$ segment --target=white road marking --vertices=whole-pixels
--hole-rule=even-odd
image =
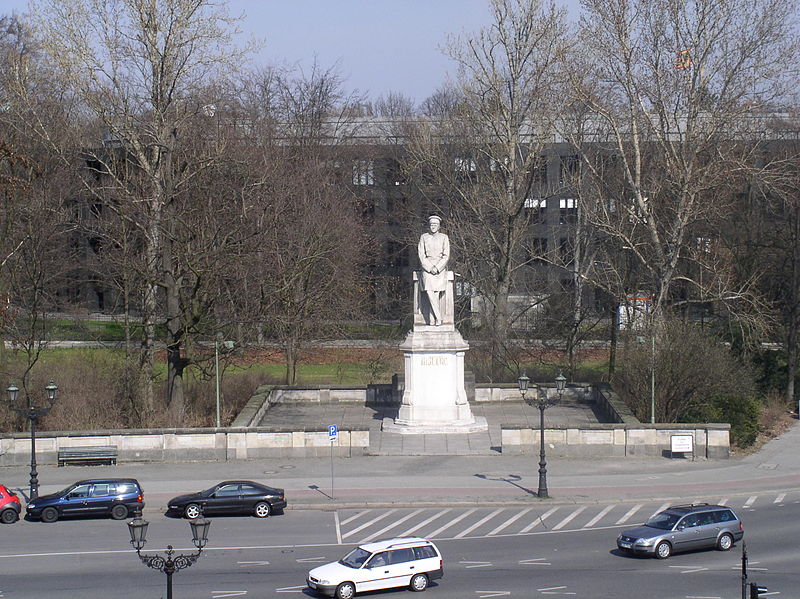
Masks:
[[[276,589],[276,592],[281,593],[287,593],[291,592],[296,593],[303,593],[307,586],[305,585],[298,585],[300,586],[285,587]]]
[[[336,535],[338,544],[342,544],[341,525],[339,518],[339,514],[338,511],[334,512],[335,527]]]
[[[643,504],[637,504],[632,507],[626,514],[615,523],[615,525],[619,525],[623,524],[629,520],[637,511],[643,507]]]
[[[361,540],[361,543],[365,543],[370,541],[382,535],[386,532],[400,525],[409,519],[415,516],[424,510],[418,509],[409,514],[367,537]]]
[[[780,493],[776,498],[773,503],[777,504],[781,503],[785,500],[786,494],[787,493]]]
[[[547,566],[550,566],[552,563],[543,561],[547,558],[533,558],[531,559],[520,560],[518,563],[521,565]]]
[[[327,558],[323,556],[319,556],[321,557],[301,558],[296,559],[296,562],[301,563],[315,563],[324,562],[328,559]]]
[[[459,561],[459,563],[464,565],[466,569],[473,568],[490,567],[493,565],[492,562],[480,561]]]
[[[510,595],[510,591],[475,591],[475,593],[479,594],[479,599],[489,599],[487,598],[506,596]]]
[[[415,532],[441,516],[451,511],[453,508],[446,508],[433,515],[409,529],[401,533],[399,537],[404,537],[411,536]]]
[[[551,529],[553,530],[559,530],[563,527],[570,522],[582,512],[586,509],[586,506],[582,506],[578,508],[571,514],[565,518],[560,522]]]
[[[436,537],[442,532],[447,529],[456,524],[476,511],[477,511],[477,508],[473,508],[463,513],[438,529],[426,536],[429,537]]]
[[[586,524],[583,528],[589,528],[593,526],[612,509],[612,508],[616,506],[612,504],[607,506],[599,513]]]
[[[681,570],[680,574],[686,574],[709,570],[707,567],[688,565],[673,565],[669,568],[675,568]]]
[[[709,597],[703,596],[686,596],[686,599],[722,599],[721,597],[715,596],[707,596]]]
[[[500,508],[495,510],[474,524],[455,536],[456,539],[461,538],[465,536],[485,523],[495,516],[504,510]]]
[[[722,506],[726,505],[728,503],[729,499],[728,497],[722,497],[717,503]]]
[[[243,591],[212,591],[212,595],[213,599],[222,599],[232,597],[237,597],[242,596],[247,594],[247,590]]]
[[[397,511],[397,509],[393,509],[386,512],[380,514],[371,520],[352,530],[342,535],[342,539],[349,537],[357,533],[380,520],[385,518],[389,516]]]
[[[368,509],[357,513],[354,515],[341,522],[342,525],[345,525],[354,520],[373,511],[372,509]]]
[[[541,523],[543,524],[544,520],[554,513],[560,508],[554,507],[541,515],[526,527],[519,532],[523,533],[527,533],[536,526]]]
[[[547,595],[576,595],[575,592],[562,591],[568,587],[564,586],[559,586],[557,587],[551,587],[547,588],[537,589],[540,593]]]
[[[670,507],[671,503],[668,502],[663,504],[656,509],[656,511],[651,514],[651,517],[663,511],[669,507]]]
[[[263,566],[268,565],[271,563],[268,561],[239,561],[236,563],[242,566],[256,565]]]
[[[512,524],[526,514],[534,508],[527,508],[522,510],[504,522],[487,534],[487,536],[492,536],[500,532]]]
[[[747,508],[751,507],[756,500],[758,496],[750,496],[745,503],[744,502],[743,508]]]

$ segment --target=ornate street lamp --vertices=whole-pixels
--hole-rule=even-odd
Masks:
[[[36,458],[36,426],[40,418],[47,414],[51,409],[58,396],[58,388],[52,380],[45,388],[47,404],[43,406],[35,406],[32,399],[26,392],[27,400],[27,405],[23,407],[17,405],[17,401],[19,393],[19,388],[13,384],[7,388],[8,400],[11,407],[14,411],[26,418],[30,421],[31,442],[31,460],[29,501],[35,500],[38,496],[39,485]]]
[[[536,397],[526,398],[529,385],[529,378],[524,374],[518,378],[518,386],[523,399],[527,404],[538,408],[540,412],[540,424],[539,428],[540,436],[540,448],[539,475],[537,495],[540,498],[549,498],[546,478],[547,472],[546,463],[544,425],[544,411],[549,407],[553,406],[559,400],[566,386],[566,379],[560,372],[556,379],[556,388],[558,395],[557,399],[549,398],[544,390],[539,390]]]
[[[202,515],[198,518],[190,520],[190,526],[192,531],[193,543],[198,549],[197,553],[185,555],[184,554],[174,555],[174,549],[172,545],[168,545],[164,556],[157,554],[144,554],[140,552],[146,543],[146,534],[149,523],[141,518],[141,513],[137,512],[133,520],[127,522],[131,539],[131,543],[141,561],[148,567],[164,572],[167,576],[167,599],[172,599],[172,576],[174,572],[187,568],[194,564],[200,556],[206,544],[211,521],[206,519]]]

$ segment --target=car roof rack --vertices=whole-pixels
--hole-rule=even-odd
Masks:
[[[667,509],[691,509],[697,507],[702,507],[711,506],[711,504],[704,502],[697,502],[699,503],[681,504],[672,505]]]

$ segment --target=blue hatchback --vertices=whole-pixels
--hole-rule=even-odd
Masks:
[[[139,511],[144,507],[143,492],[140,484],[136,479],[126,478],[104,478],[78,481],[59,492],[39,497],[28,504],[26,508],[27,516],[33,519],[39,519],[43,522],[54,522],[65,516],[109,516],[118,520],[124,519],[131,513]]]

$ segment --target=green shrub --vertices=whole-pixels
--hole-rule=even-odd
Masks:
[[[748,447],[754,443],[759,431],[759,419],[762,407],[758,398],[752,396],[732,394],[721,394],[712,397],[708,403],[698,407],[685,415],[684,421],[707,422],[728,422],[731,426],[730,434],[732,443],[741,448]]]

